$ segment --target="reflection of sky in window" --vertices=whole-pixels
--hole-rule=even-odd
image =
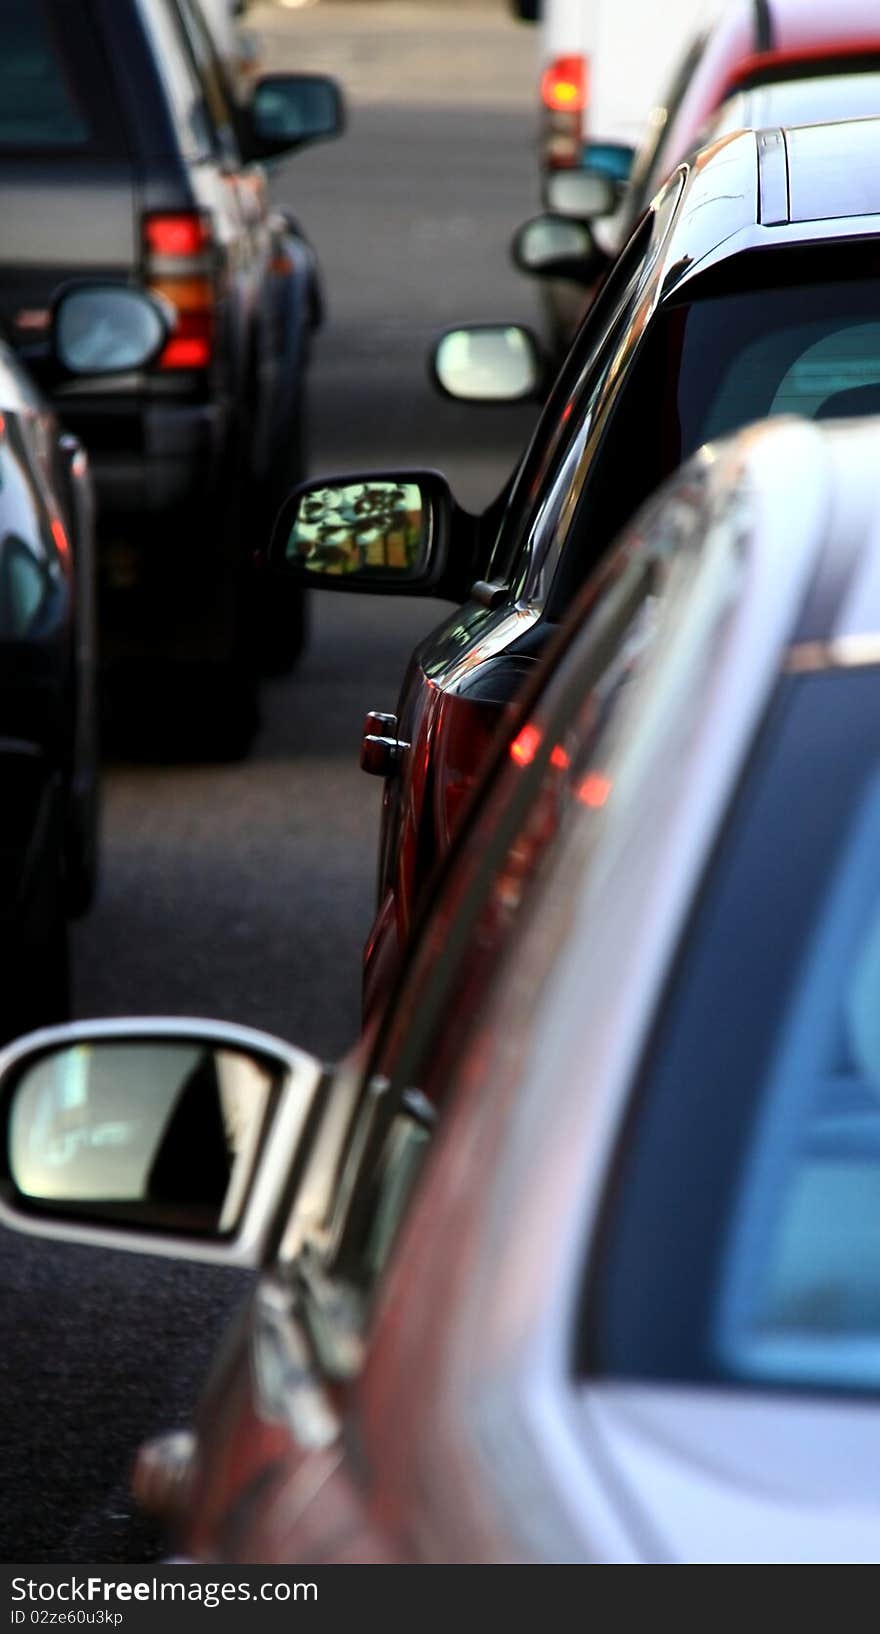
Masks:
[[[875,778],[853,828],[795,989],[769,1079],[729,1239],[719,1305],[716,1343],[724,1362],[751,1376],[859,1386],[880,1384],[880,851],[880,779]]]

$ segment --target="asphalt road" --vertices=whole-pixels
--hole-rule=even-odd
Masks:
[[[330,316],[316,349],[311,386],[313,471],[421,462],[445,469],[463,503],[480,506],[500,487],[532,424],[530,411],[464,410],[435,398],[427,382],[423,356],[432,336],[447,323],[478,317],[536,319],[532,292],[507,264],[510,229],[536,206],[532,136],[533,37],[499,7],[360,2],[290,11],[256,5],[248,19],[267,31],[267,64],[336,69],[350,93],[350,124],[344,140],[302,154],[275,174],[275,198],[294,207],[321,252]],[[103,883],[99,903],[75,934],[76,1010],[79,1016],[151,1013],[211,1015],[267,1028],[329,1058],[343,1051],[357,1028],[360,951],[371,917],[380,787],[356,766],[361,720],[366,707],[392,708],[411,646],[443,611],[434,603],[326,596],[314,598],[313,640],[297,675],[264,688],[262,727],[248,762],[223,767],[117,762],[106,767]],[[6,1561],[104,1561],[151,1558],[159,1544],[149,1529],[131,1518],[124,1485],[128,1457],[141,1436],[187,1418],[218,1334],[248,1286],[242,1275],[75,1248],[47,1248],[7,1234],[0,1241],[5,1336],[0,1358],[0,1558]]]

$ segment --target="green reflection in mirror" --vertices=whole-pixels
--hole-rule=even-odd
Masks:
[[[336,575],[386,573],[399,577],[417,573],[426,557],[428,518],[419,484],[385,480],[372,480],[348,485],[312,489],[302,499],[287,541],[286,556],[300,563],[308,572]]]
[[[46,1054],[22,1076],[15,1089],[9,1123],[8,1158],[11,1177],[19,1193],[32,1201],[83,1210],[92,1216],[222,1235],[234,1230],[243,1212],[257,1156],[279,1084],[279,1075],[263,1060],[235,1049],[216,1049],[198,1040],[184,1041],[155,1038],[120,1043],[104,1040],[68,1046]]]

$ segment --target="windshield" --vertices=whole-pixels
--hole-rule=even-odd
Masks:
[[[876,1391],[880,1382],[880,721],[877,668],[789,676],[782,682],[697,907],[635,1098],[613,1195],[607,1205],[581,1339],[581,1363],[587,1371],[642,1380],[727,1382],[817,1390]]]
[[[710,293],[691,304],[668,308],[655,317],[597,439],[586,442],[580,497],[551,592],[547,612],[552,619],[561,618],[592,567],[641,502],[699,446],[759,418],[795,413],[814,419],[853,417],[880,412],[880,278],[797,283],[796,257],[790,258],[789,280],[772,287],[746,288],[734,293]],[[744,257],[736,264],[741,281],[745,283]]]

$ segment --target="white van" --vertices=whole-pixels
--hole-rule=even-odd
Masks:
[[[687,36],[717,12],[719,0],[510,0],[515,16],[539,23],[538,75],[542,113],[540,159],[542,170],[581,166],[586,144],[596,145],[599,167],[622,179],[650,112],[664,90]]]

